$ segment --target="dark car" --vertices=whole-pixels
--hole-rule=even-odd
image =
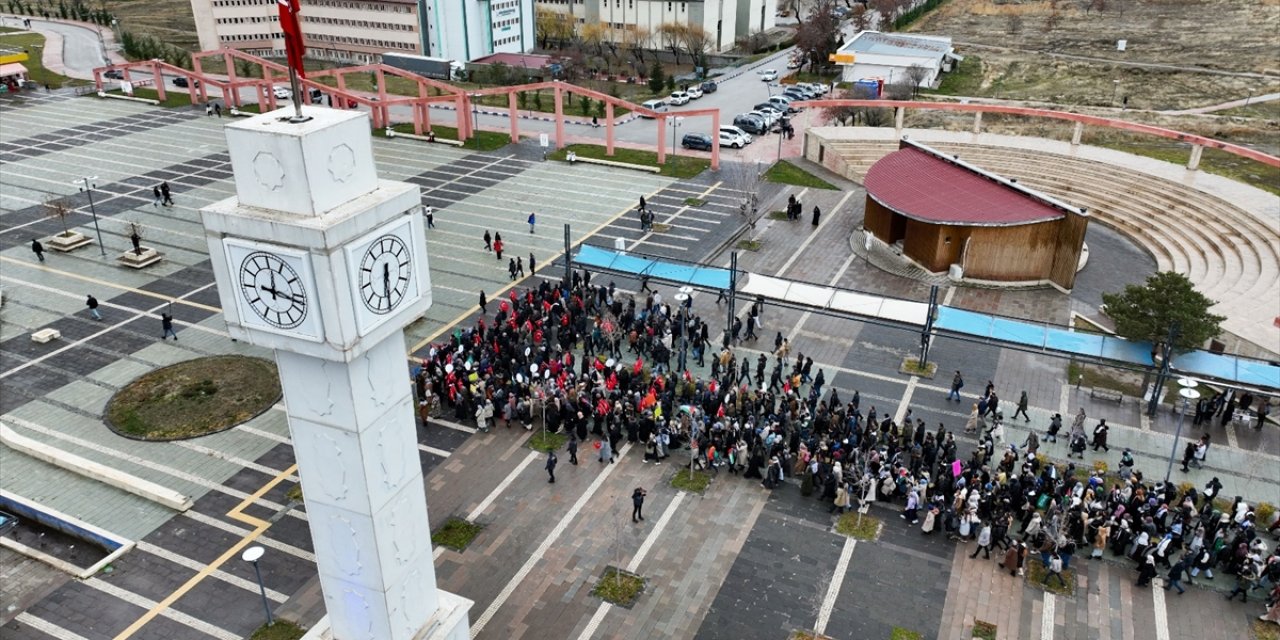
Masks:
[[[713,144],[711,137],[709,135],[697,133],[684,134],[681,143],[682,148],[708,151],[712,150]]]
[[[189,86],[189,82],[188,77],[180,76],[173,79],[173,84],[178,87],[184,87],[184,88]],[[198,88],[200,86],[200,82],[198,80],[194,80],[194,87]]]
[[[712,81],[704,81],[700,86],[700,87],[704,93],[713,93],[718,90],[718,86],[716,82]]]
[[[19,522],[17,517],[6,512],[0,511],[0,536],[17,527]]]
[[[110,69],[103,73],[105,78],[114,79],[123,79],[124,75],[123,71],[119,69]]]
[[[767,130],[763,120],[755,116],[745,114],[741,114],[734,118],[733,125],[738,127],[753,135],[763,135]]]

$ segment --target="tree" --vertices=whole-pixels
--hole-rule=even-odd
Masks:
[[[850,106],[834,106],[824,108],[823,114],[826,119],[832,120],[843,126],[851,122],[856,122],[856,114],[859,108]],[[832,95],[832,99],[856,99],[855,93],[851,90],[842,89]]]
[[[627,54],[634,58],[635,62],[642,68],[645,63],[645,50],[649,46],[651,35],[648,29],[642,26],[635,25],[624,29],[621,35],[620,40],[621,49]]]
[[[606,23],[600,22],[595,23],[585,24],[579,29],[579,43],[583,52],[599,57],[603,55],[603,42],[607,40],[610,36],[609,32],[610,28]]]
[[[1129,339],[1158,343],[1166,340],[1171,326],[1176,322],[1179,328],[1173,346],[1176,351],[1185,351],[1198,348],[1221,333],[1221,324],[1226,318],[1208,312],[1214,302],[1197,291],[1187,276],[1171,271],[1152,274],[1143,285],[1127,285],[1122,292],[1102,294],[1106,314],[1115,322],[1117,334]]]
[[[905,71],[905,76],[912,84],[912,97],[916,97],[920,84],[929,76],[929,70],[925,67],[919,64],[911,64]]]
[[[748,33],[738,37],[735,41],[735,45],[743,52],[748,54],[752,54],[760,52],[767,46],[769,41],[767,36],[762,32],[758,30],[753,30]]]
[[[722,174],[730,187],[740,193],[739,212],[747,226],[754,229],[763,213],[760,207],[760,193],[766,181],[765,176],[766,172],[764,167],[758,162],[754,163],[740,162],[724,162],[722,166]]]
[[[71,208],[67,205],[65,200],[59,197],[50,197],[43,202],[43,212],[47,217],[57,219],[60,223],[64,231],[61,235],[67,236],[71,235],[67,223],[67,218],[72,212]]]
[[[706,68],[705,59],[706,50],[711,46],[712,38],[705,29],[697,25],[690,25],[680,33],[681,44],[690,56],[694,65]]]
[[[839,19],[835,15],[831,0],[819,0],[809,18],[802,23],[797,31],[796,46],[810,66],[812,72],[817,73],[820,66],[825,65],[830,55],[836,51],[840,27]]]
[[[683,49],[684,35],[688,28],[686,25],[679,23],[665,23],[659,26],[658,31],[663,40],[663,44],[673,55],[675,64],[679,65],[681,61],[680,55]]]
[[[540,48],[547,50],[554,41],[558,48],[563,48],[564,43],[572,37],[573,33],[572,15],[538,7],[535,10],[535,36],[539,43]]]
[[[663,68],[659,60],[655,57],[652,63],[649,74],[648,83],[648,87],[651,93],[656,94],[660,93],[665,85],[666,81]]]

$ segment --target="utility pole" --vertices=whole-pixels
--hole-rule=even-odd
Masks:
[[[1169,375],[1174,348],[1173,346],[1179,334],[1178,321],[1173,321],[1171,325],[1166,339],[1162,345],[1157,345],[1157,349],[1160,353],[1162,360],[1157,376],[1153,386],[1146,413],[1150,417],[1154,417],[1158,408],[1160,396],[1164,385]]]

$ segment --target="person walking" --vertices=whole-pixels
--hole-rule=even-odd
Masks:
[[[163,199],[163,196],[158,185],[153,186],[153,207],[158,207],[161,203]]]
[[[602,437],[599,442],[599,449],[598,462],[603,465],[607,459],[611,465],[614,461],[614,456],[611,444],[609,438],[605,437]]]
[[[974,551],[969,557],[975,559],[980,551],[984,553],[984,559],[990,559],[990,552],[992,544],[992,524],[989,522],[985,522],[980,530],[977,539],[977,546]]]
[[[568,445],[568,450],[570,457],[570,464],[577,466],[578,464],[577,454],[579,446],[577,438],[571,436]]]
[[[1027,392],[1024,389],[1017,404],[1017,409],[1011,419],[1016,419],[1019,415],[1023,415],[1025,422],[1030,422],[1030,419],[1027,410],[1029,403]]]
[[[171,196],[171,190],[166,180],[160,184],[160,190],[163,197],[163,204],[166,206],[172,206],[174,203]]]
[[[1186,567],[1188,561],[1188,557],[1184,555],[1180,560],[1171,567],[1167,575],[1168,580],[1166,584],[1163,588],[1167,591],[1172,587],[1177,589],[1179,596],[1186,592],[1181,583]]]
[[[206,117],[213,117],[213,106],[212,102],[206,102]]]
[[[536,216],[536,212],[531,212],[528,217],[527,221],[529,225],[529,234],[535,234]]]
[[[504,244],[500,237],[496,237],[492,243],[493,250],[496,254],[496,258],[499,262],[502,257],[502,253],[504,248]]]
[[[643,487],[636,487],[632,494],[633,508],[632,518],[634,523],[636,522],[644,520],[642,513],[644,499],[647,493]]]
[[[536,275],[536,264],[534,255],[531,251],[529,254],[529,272],[530,276]]]
[[[1065,580],[1061,573],[1064,567],[1064,563],[1060,554],[1055,550],[1049,558],[1049,562],[1045,564],[1046,572],[1047,572],[1043,582],[1047,588],[1050,577],[1058,579],[1060,586],[1066,587]]]
[[[1095,453],[1100,447],[1109,453],[1109,447],[1107,443],[1107,436],[1109,428],[1106,424],[1105,419],[1101,419],[1094,429],[1093,434],[1093,440],[1092,445]]]
[[[39,262],[45,262],[44,253],[44,248],[42,244],[38,239],[32,238],[31,249],[38,259]]]
[[[91,316],[94,320],[101,321],[102,317],[98,310],[99,304],[98,300],[91,294],[87,295],[86,305],[88,308]]]
[[[639,201],[638,211],[642,213],[647,211],[647,205],[645,197],[641,194]]]
[[[434,223],[434,207],[430,205],[426,205],[424,208],[424,213],[426,220],[428,230],[435,228]]]
[[[548,483],[555,483],[555,477],[554,473],[558,460],[554,451],[548,451],[548,457],[545,466],[545,468],[549,475]]]
[[[509,260],[508,268],[509,277],[512,281],[516,280],[516,276],[517,272],[516,263],[514,258]]]
[[[815,227],[819,226],[821,212],[819,207],[815,205],[813,209],[812,216],[812,220],[811,224]]]
[[[171,335],[175,341],[179,340],[173,326],[173,316],[168,313],[162,312],[161,321],[162,319],[162,340],[166,340]]]
[[[214,110],[217,117],[220,118],[222,117],[222,107],[220,102],[214,101]]]
[[[948,401],[953,400],[961,402],[960,389],[964,386],[964,382],[960,370],[955,371],[955,372],[947,398]]]
[[[485,292],[482,289],[479,294],[479,307],[481,308],[482,314],[487,314],[487,300]]]
[[[486,251],[493,251],[492,241],[492,237],[489,231],[485,230],[483,237],[484,246]]]
[[[525,275],[523,261],[522,257],[518,256],[516,258],[516,266],[518,271],[519,277],[523,278]]]

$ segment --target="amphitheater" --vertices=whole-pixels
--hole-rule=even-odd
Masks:
[[[804,156],[860,184],[873,163],[898,148],[899,136],[906,136],[1040,191],[1088,209],[1093,219],[1126,235],[1154,257],[1159,270],[1171,270],[1188,275],[1198,289],[1216,302],[1214,312],[1225,316],[1227,350],[1248,355],[1274,357],[1280,350],[1280,213],[1280,198],[1236,181],[1162,161],[1108,149],[1041,138],[925,129],[899,129],[879,127],[820,127],[808,129]]]

